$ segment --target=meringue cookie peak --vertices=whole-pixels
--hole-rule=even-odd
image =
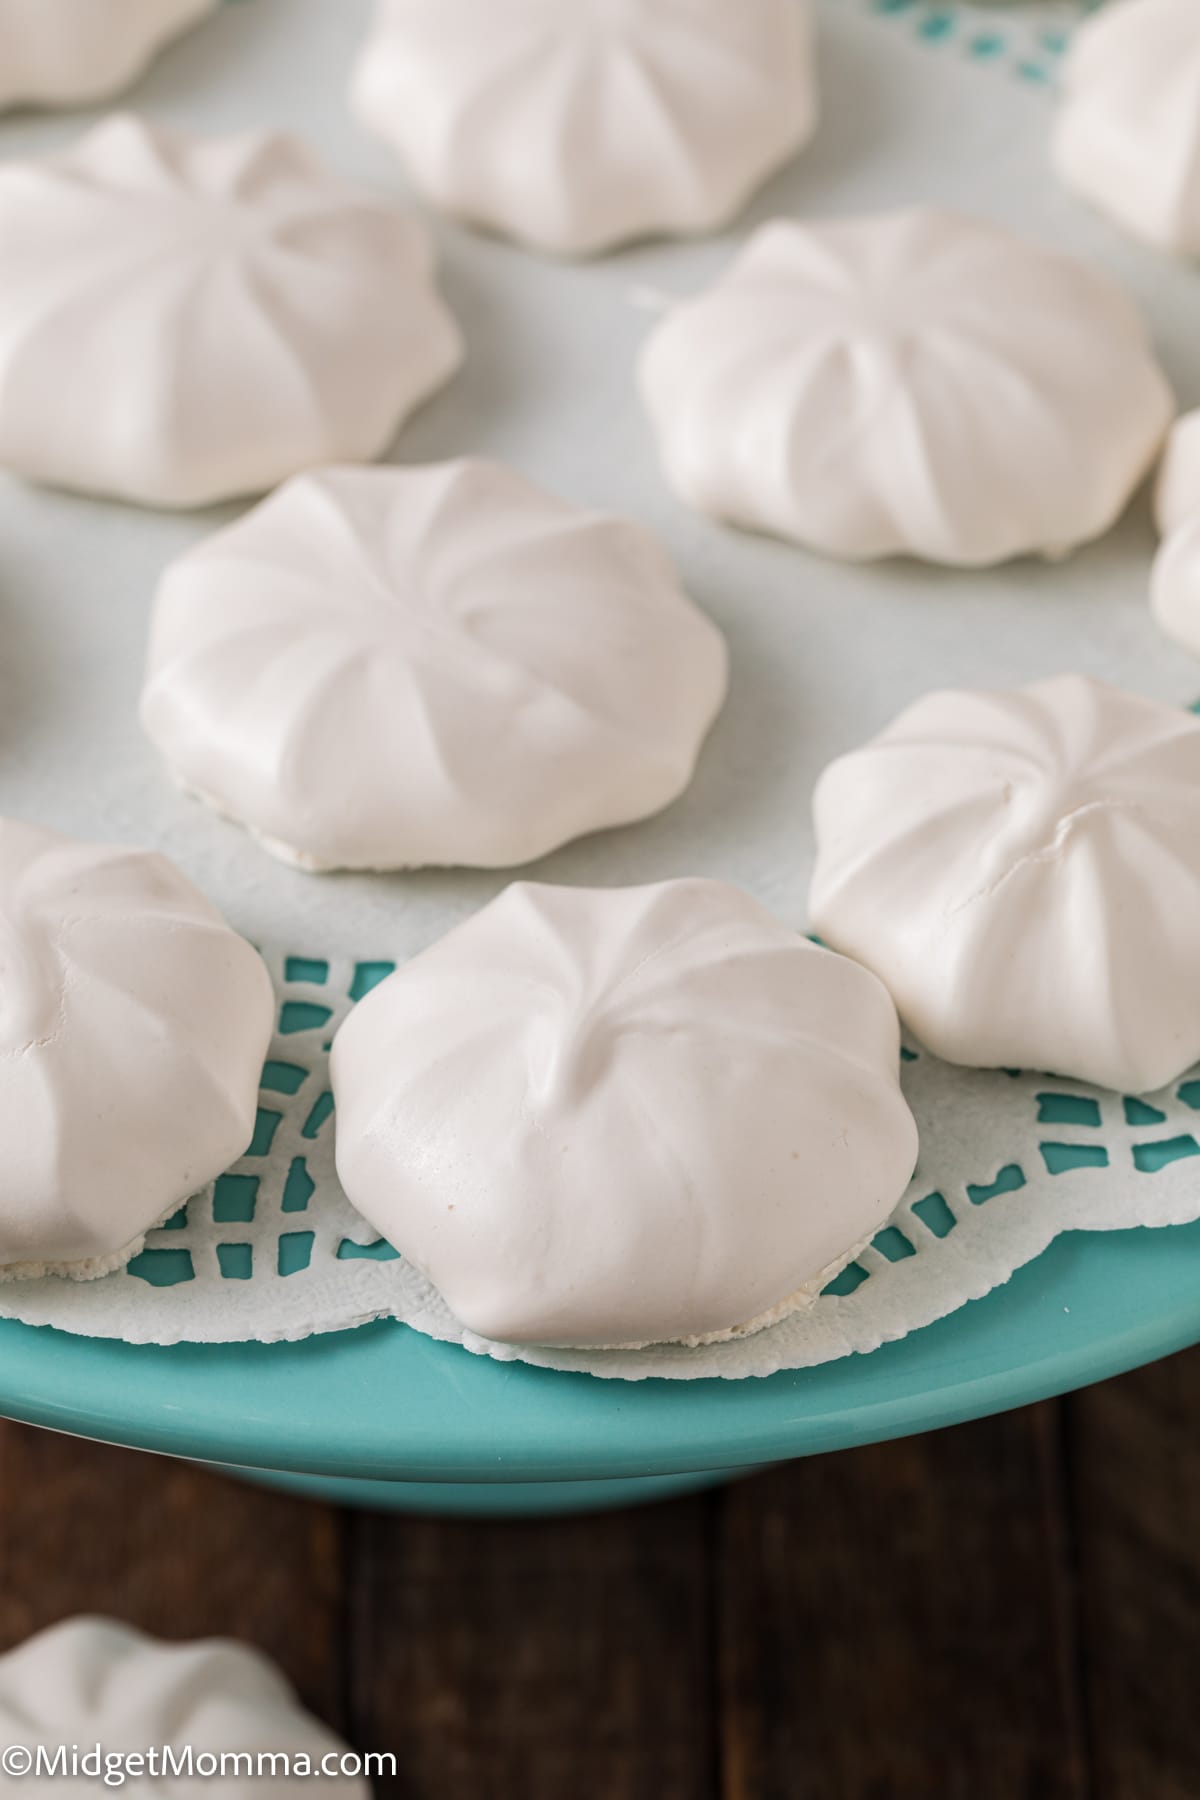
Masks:
[[[325,470],[295,479],[249,514],[169,566],[156,599],[142,712],[144,727],[182,783],[251,828],[270,849],[308,868],[502,867],[532,860],[580,833],[643,819],[682,793],[726,688],[727,658],[721,635],[686,597],[664,552],[647,532],[626,521],[579,511],[498,464],[467,460],[423,467]]]
[[[266,131],[212,139],[189,138],[120,114],[98,125],[66,153],[35,163],[0,163],[0,464],[33,479],[152,505],[195,506],[264,490],[300,468],[332,459],[370,460],[386,449],[406,415],[446,380],[461,360],[460,335],[432,286],[430,246],[423,229],[403,208],[330,175],[297,139]]]
[[[1140,316],[1109,279],[1071,259],[964,215],[921,208],[875,218],[805,224],[781,220],[760,228],[711,290],[669,312],[649,337],[640,365],[640,386],[671,484],[685,501],[730,523],[783,536],[834,556],[866,560],[904,553],[952,565],[983,566],[1029,552],[1060,553],[1108,529],[1153,461],[1175,407]]]
[[[898,1087],[898,1021],[885,989],[859,966],[808,943],[741,892],[716,881],[680,880],[635,889],[585,890],[519,883],[373,990],[338,1031],[332,1054],[338,1173],[348,1195],[373,1226],[430,1278],[462,1325],[488,1338],[511,1342],[614,1346],[718,1336],[765,1320],[804,1298],[881,1227],[902,1196],[916,1160],[916,1128]]]
[[[219,0],[0,0],[0,110],[19,105],[72,106],[108,98],[135,81],[169,41],[215,10]]]
[[[243,1153],[253,1133],[260,1075],[272,1032],[274,1004],[270,981],[259,957],[168,861],[147,853],[81,843],[28,824],[0,820],[0,1139],[6,1147],[5,1179],[0,1192],[0,1275],[101,1274],[135,1254],[145,1233]]]
[[[370,1800],[370,1784],[363,1776],[337,1773],[347,1749],[333,1733],[306,1713],[282,1676],[260,1653],[228,1641],[162,1642],[114,1620],[82,1616],[55,1624],[0,1657],[0,1735],[5,1745],[85,1757],[99,1744],[103,1758],[158,1752],[159,1769],[143,1763],[148,1779],[130,1784],[165,1800],[185,1800],[209,1787],[222,1800],[276,1800],[310,1790],[319,1771],[323,1786],[348,1800]],[[69,1773],[51,1778],[47,1788],[54,1796],[82,1793],[107,1779]],[[168,1745],[183,1767],[177,1775],[160,1755]],[[215,1760],[219,1778],[205,1783],[206,1767]],[[283,1758],[290,1758],[291,1774],[277,1773]]]
[[[814,804],[819,847],[809,916],[822,939],[867,965],[887,984],[904,1020],[934,1053],[956,1063],[1047,1071],[1135,1094],[1163,1087],[1200,1057],[1200,720],[1182,710],[1079,676],[1061,676],[1009,692],[935,692],[914,704],[877,738],[829,766],[817,785]]]
[[[419,187],[436,205],[541,250],[585,256],[655,233],[693,233],[715,228],[735,214],[765,178],[808,140],[817,121],[809,0],[502,0],[380,0],[375,24],[354,74],[351,101],[366,126],[396,149]]]
[[[1200,254],[1200,16],[1194,0],[1115,0],[1077,29],[1064,70],[1064,94],[1053,145],[1054,166],[1064,182],[1129,233],[1163,250],[1193,257]]]

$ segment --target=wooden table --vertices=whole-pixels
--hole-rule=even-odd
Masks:
[[[258,1491],[188,1466],[7,1425],[0,1428],[0,1637],[5,1647],[62,1615],[99,1609],[168,1636],[231,1634],[260,1645],[285,1668],[308,1702],[360,1748],[397,1751],[400,1775],[379,1792],[412,1800],[1125,1800],[1198,1800],[1200,1787],[1200,1349],[1066,1400],[938,1434],[805,1462],[694,1499],[590,1519],[484,1526],[347,1513]]]

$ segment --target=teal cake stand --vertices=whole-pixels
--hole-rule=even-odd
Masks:
[[[1108,1377],[1200,1341],[1200,1222],[1171,1229],[1067,1235],[988,1297],[897,1343],[812,1370],[739,1381],[623,1383],[494,1362],[388,1322],[289,1344],[157,1348],[73,1337],[51,1329],[0,1322],[0,1413],[38,1426],[217,1465],[245,1478],[344,1503],[435,1513],[511,1515],[589,1510],[682,1493],[764,1465],[944,1426],[1041,1399]]]

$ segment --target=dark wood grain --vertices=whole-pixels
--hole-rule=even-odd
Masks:
[[[943,1433],[797,1464],[727,1492],[719,1548],[720,1683],[725,1800],[1080,1800],[1088,1788],[1075,1685],[1067,1563],[1059,1525],[1057,1420],[1053,1408],[1046,1407]]]
[[[1076,1396],[1070,1406],[1071,1496],[1079,1547],[1081,1626],[1087,1656],[1089,1721],[1097,1800],[1195,1800],[1200,1793],[1200,1374],[1200,1350],[1194,1350]]]
[[[59,1618],[81,1612],[102,1612],[169,1639],[229,1634],[260,1647],[283,1668],[310,1706],[335,1725],[341,1723],[342,1519],[333,1510],[263,1492],[189,1465],[7,1424],[0,1426],[0,1650]]]
[[[258,1645],[281,1664],[310,1706],[362,1748],[396,1751],[401,1773],[379,1795],[439,1800],[777,1800],[1197,1800],[1200,1795],[1200,1505],[1200,1350],[1051,1406],[917,1439],[802,1463],[690,1501],[590,1519],[492,1525],[334,1513],[181,1464],[0,1425],[0,1649],[68,1613],[101,1610],[167,1636],[231,1635]]]
[[[489,1800],[708,1800],[717,1777],[710,1711],[710,1602],[705,1501],[700,1499],[596,1518],[508,1524],[473,1524],[364,1517],[356,1528],[356,1575],[351,1686],[356,1699],[354,1738],[368,1748],[402,1746],[400,1778],[380,1791],[418,1800],[484,1796]]]

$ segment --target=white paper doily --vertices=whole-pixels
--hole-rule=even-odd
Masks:
[[[334,963],[288,955],[273,969],[281,994],[280,1028],[267,1065],[255,1137],[247,1156],[157,1232],[127,1270],[83,1285],[50,1278],[0,1288],[0,1314],[83,1334],[142,1342],[272,1340],[352,1327],[384,1315],[490,1355],[620,1378],[764,1375],[875,1348],[984,1294],[1043,1249],[1060,1230],[1182,1223],[1200,1214],[1200,1075],[1147,1099],[1132,1099],[1056,1079],[956,1069],[906,1049],[902,1079],[921,1132],[921,1157],[914,1181],[889,1225],[815,1304],[752,1336],[698,1349],[664,1346],[636,1352],[517,1351],[463,1333],[432,1288],[380,1240],[350,1206],[335,1180],[327,1045],[351,1005],[391,968],[387,961]]]

